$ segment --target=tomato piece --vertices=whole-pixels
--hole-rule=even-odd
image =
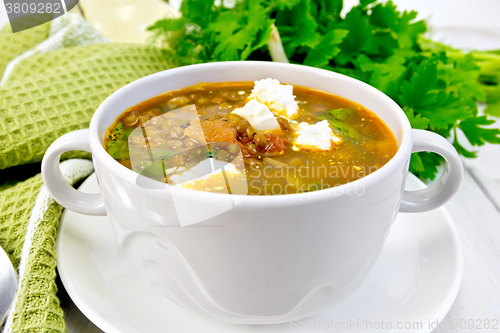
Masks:
[[[274,134],[265,134],[265,136],[268,142],[268,144],[265,149],[265,152],[281,152],[285,150],[286,150],[288,143],[287,139],[284,137]]]
[[[255,157],[253,153],[240,142],[236,142],[240,148],[242,155],[245,158],[253,158]]]
[[[242,144],[246,144],[252,142],[253,140],[253,138],[248,137],[244,137],[240,139],[240,141]]]

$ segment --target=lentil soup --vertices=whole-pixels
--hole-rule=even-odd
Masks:
[[[204,83],[178,90],[170,91],[125,110],[107,130],[103,144],[107,152],[122,165],[139,173],[169,184],[197,190],[225,193],[260,195],[286,194],[313,191],[336,186],[359,179],[375,171],[389,161],[397,152],[397,143],[391,131],[375,114],[358,104],[328,93],[295,85],[285,85],[272,78],[253,82]],[[226,172],[212,172],[218,169]]]

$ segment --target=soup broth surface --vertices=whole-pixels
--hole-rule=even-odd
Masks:
[[[253,97],[254,82],[227,82],[223,83],[204,83],[178,90],[170,91],[125,110],[107,130],[103,144],[107,152],[122,165],[144,175],[170,184],[192,189],[213,192],[258,195],[270,195],[306,192],[329,188],[359,179],[375,171],[389,161],[397,152],[397,143],[391,131],[375,114],[358,104],[328,93],[293,85],[293,93],[298,110],[295,116],[289,117],[272,109],[273,104],[268,103],[268,109],[272,111],[279,126],[270,130],[258,130],[244,117],[237,114]],[[297,145],[300,128],[309,128],[309,133],[301,138],[314,142],[313,135],[323,136],[322,144],[331,145],[329,149],[319,149]],[[317,135],[319,128],[308,126],[321,123],[329,128]],[[332,141],[324,142],[324,137],[330,129],[333,134]],[[276,124],[270,118],[269,123]]]

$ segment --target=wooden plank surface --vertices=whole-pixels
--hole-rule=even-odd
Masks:
[[[498,212],[500,212],[500,145],[487,144],[479,150],[478,157],[475,159],[468,159],[464,160],[464,165],[466,169],[481,188],[484,193],[493,204]]]
[[[462,332],[499,332],[500,326],[500,213],[469,172],[466,172],[464,180],[458,193],[450,202],[445,205],[456,226],[462,242],[464,257],[464,271],[462,284],[455,303],[446,317],[435,332],[441,333]],[[485,322],[485,320],[497,320],[499,329],[495,330],[479,329],[478,325]],[[468,325],[471,320],[475,323],[471,329]]]

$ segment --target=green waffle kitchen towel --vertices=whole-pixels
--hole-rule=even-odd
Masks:
[[[8,24],[0,32],[0,73],[3,73],[5,68],[10,61],[25,52],[33,48],[47,38],[49,34],[50,24],[48,23],[14,34]]]
[[[57,297],[56,274],[56,258],[55,247],[57,230],[62,209],[50,196],[43,185],[39,174],[0,192],[0,206],[2,210],[0,217],[0,244],[6,251],[15,267],[18,267],[19,285],[15,300],[12,306],[4,328],[3,332],[38,332],[42,333],[65,332],[64,314]],[[90,175],[93,170],[92,161],[73,159],[61,163],[61,169],[68,182],[72,184]]]
[[[13,174],[19,174],[20,165],[40,161],[49,145],[60,136],[71,131],[88,127],[92,115],[101,102],[114,91],[130,82],[147,75],[170,68],[160,50],[144,46],[104,43],[98,37],[89,39],[94,32],[90,30],[79,30],[90,28],[79,18],[70,18],[67,14],[51,23],[14,34],[4,29],[0,33],[0,146],[0,181]],[[29,179],[5,186],[0,182],[0,246],[4,248],[18,271],[20,280],[15,302],[3,327],[3,332],[41,332],[61,333],[65,331],[64,316],[57,297],[55,240],[57,227],[62,209],[48,194],[39,174]],[[61,167],[69,183],[74,183],[92,173],[92,164],[89,160],[74,159],[62,162]]]
[[[31,57],[18,64],[20,74],[13,73],[11,77],[0,90],[0,163],[0,170],[14,166],[41,160],[48,146],[60,136],[71,131],[88,127],[92,115],[101,102],[114,91],[128,83],[142,77],[169,68],[159,51],[141,46],[112,44],[72,47]]]
[[[0,162],[0,170],[14,166],[41,160],[45,151],[51,143],[60,136],[71,131],[88,127],[92,115],[100,103],[114,91],[128,83],[144,76],[170,68],[159,50],[142,46],[114,44],[102,44],[83,47],[71,47],[60,50],[33,56],[23,60],[0,89]]]

